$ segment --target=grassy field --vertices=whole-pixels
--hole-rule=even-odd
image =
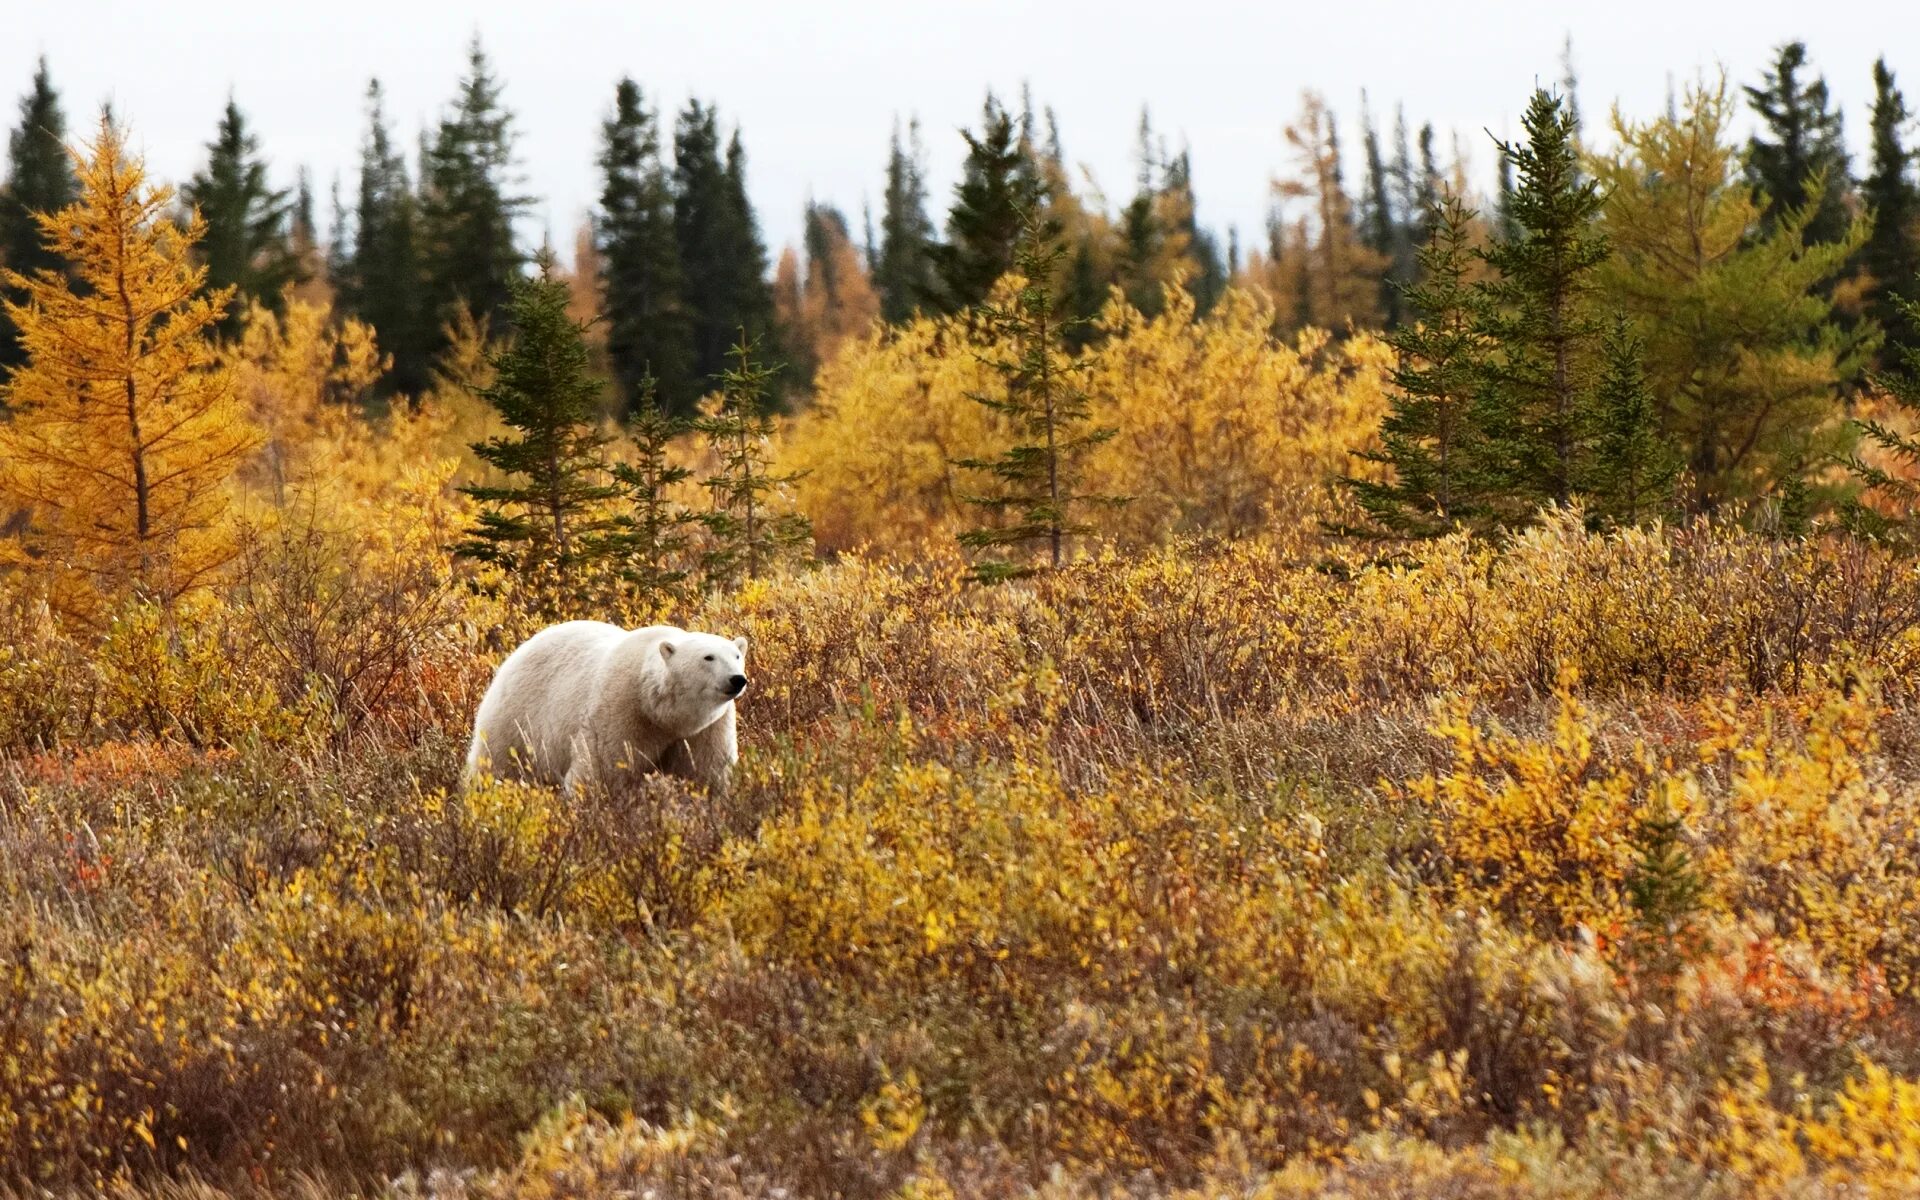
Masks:
[[[20,1195],[776,1196],[1171,1195],[1434,1197],[1899,1196],[1919,1177],[1920,731],[1908,684],[1920,645],[1920,580],[1909,563],[1850,539],[1781,542],[1703,528],[1596,536],[1563,519],[1495,552],[1455,539],[1388,566],[1319,548],[1181,545],[991,589],[965,583],[957,564],[844,561],[713,597],[679,623],[754,639],[739,777],[724,799],[666,783],[626,804],[501,785],[462,795],[455,780],[471,710],[494,664],[535,619],[451,584],[309,570],[283,545],[274,583],[161,617],[130,608],[98,650],[71,643],[29,607],[11,610],[0,646],[0,1169]]]

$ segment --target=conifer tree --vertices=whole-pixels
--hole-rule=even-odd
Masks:
[[[1196,200],[1193,189],[1190,150],[1184,148],[1165,162],[1161,188],[1161,196],[1173,236],[1169,240],[1171,246],[1188,260],[1192,266],[1185,285],[1195,300],[1196,314],[1205,315],[1225,292],[1229,276],[1215,234],[1199,225]]]
[[[0,558],[32,562],[48,581],[55,609],[84,620],[99,620],[114,600],[130,592],[163,604],[210,583],[237,550],[228,519],[227,481],[259,440],[237,399],[232,373],[220,364],[210,337],[233,293],[206,287],[206,269],[193,263],[191,249],[206,227],[197,216],[181,227],[171,217],[172,190],[147,184],[142,163],[127,156],[124,134],[105,117],[79,172],[80,195],[73,205],[38,218],[42,234],[61,269],[43,267],[31,277],[8,270],[5,282],[22,299],[6,304],[27,356],[3,390],[13,416],[0,425],[0,503],[27,509],[30,523],[16,541],[0,542]]]
[[[237,300],[222,323],[223,334],[235,334],[248,303],[258,303],[277,315],[282,311],[285,286],[299,280],[301,265],[289,238],[289,220],[292,208],[287,190],[270,188],[258,143],[236,102],[229,98],[215,140],[208,144],[209,162],[182,190],[182,199],[201,214],[207,233],[196,249],[207,268],[209,284],[216,288],[234,288]]]
[[[754,579],[811,544],[811,525],[803,515],[782,508],[778,494],[801,476],[773,472],[769,458],[773,421],[768,408],[769,384],[778,369],[756,361],[752,344],[742,335],[734,347],[733,364],[721,373],[717,403],[693,421],[693,428],[704,436],[718,467],[704,482],[711,495],[711,510],[703,516],[709,540],[702,561],[708,580],[723,585]]]
[[[599,163],[603,178],[600,205],[593,227],[601,261],[601,310],[606,320],[608,351],[624,414],[637,413],[643,380],[653,389],[652,400],[671,414],[691,414],[700,390],[692,370],[693,328],[682,296],[683,280],[671,182],[661,159],[658,116],[644,106],[639,86],[624,77],[617,86],[613,113],[605,123]]]
[[[422,259],[420,214],[403,155],[393,142],[384,111],[382,86],[377,79],[370,81],[366,92],[367,128],[363,141],[352,237],[335,280],[342,308],[373,326],[381,348],[393,356],[388,383],[397,393],[418,396],[428,388],[439,323],[428,302]]]
[[[476,34],[468,49],[468,72],[460,82],[458,95],[423,150],[420,185],[420,236],[425,308],[435,324],[452,319],[462,306],[485,318],[503,310],[512,300],[526,260],[515,233],[515,221],[532,201],[514,191],[521,182],[515,173],[513,118],[502,102],[502,88]]]
[[[1588,418],[1589,457],[1582,465],[1580,489],[1594,518],[1614,525],[1631,526],[1659,516],[1668,508],[1681,465],[1680,457],[1661,429],[1658,410],[1642,365],[1643,345],[1623,315],[1617,315],[1603,345],[1604,365]]]
[[[1844,451],[1845,428],[1833,422],[1843,387],[1855,377],[1871,347],[1869,331],[1842,329],[1822,286],[1845,268],[1865,231],[1857,222],[1839,244],[1809,244],[1805,230],[1818,206],[1805,207],[1762,231],[1762,200],[1740,176],[1736,150],[1727,137],[1734,105],[1722,80],[1691,87],[1668,115],[1645,123],[1613,119],[1618,151],[1591,159],[1590,168],[1608,198],[1602,224],[1613,256],[1597,273],[1603,308],[1626,312],[1645,341],[1643,360],[1665,434],[1686,458],[1686,508],[1701,513],[1761,499],[1801,462]]]
[[[927,198],[918,119],[909,121],[907,142],[903,147],[897,123],[890,144],[880,242],[873,268],[875,289],[879,292],[882,317],[890,323],[904,322],[935,288],[932,257],[935,232],[926,210]]]
[[[1750,103],[1767,128],[1749,141],[1746,168],[1749,180],[1767,200],[1761,228],[1769,233],[1790,214],[1812,204],[1812,215],[1806,223],[1806,236],[1814,243],[1833,243],[1847,237],[1851,222],[1846,203],[1852,187],[1840,111],[1831,107],[1825,79],[1816,76],[1810,83],[1801,83],[1801,73],[1809,64],[1805,44],[1796,40],[1781,47],[1760,86],[1744,88]]]
[[[1084,370],[1066,352],[1051,283],[1064,253],[1042,218],[1032,210],[1023,215],[1014,264],[1023,283],[1011,303],[982,305],[978,315],[994,343],[1012,347],[1012,355],[987,362],[1003,383],[1001,394],[972,397],[1008,420],[1017,442],[993,458],[959,460],[956,465],[985,473],[999,485],[992,494],[967,497],[969,502],[1004,520],[960,535],[962,545],[991,552],[1040,545],[1050,568],[1062,565],[1069,540],[1093,531],[1079,515],[1087,506],[1119,504],[1120,498],[1078,492],[1079,466],[1087,451],[1114,437],[1115,430],[1091,425],[1088,395],[1079,382]],[[975,565],[981,579],[992,581],[1025,576],[1037,569],[1029,557],[990,557]]]
[[[643,376],[636,386],[634,412],[627,424],[627,438],[633,451],[630,461],[617,463],[611,470],[622,491],[625,511],[616,518],[607,542],[624,578],[646,596],[678,604],[689,598],[687,561],[693,531],[701,519],[674,499],[673,488],[693,476],[692,469],[673,463],[669,452],[674,441],[689,429],[687,423],[670,415],[656,400],[652,380]]]
[[[0,265],[29,278],[61,264],[44,238],[36,214],[58,212],[72,203],[79,192],[66,142],[65,117],[50,79],[46,58],[40,57],[30,91],[19,100],[20,123],[9,134],[7,175],[0,189]],[[0,379],[24,359],[16,330],[10,319],[0,318]],[[10,287],[0,287],[0,301],[19,302],[25,294]]]
[[[516,333],[506,348],[491,355],[495,381],[480,393],[513,432],[472,445],[476,455],[507,477],[501,485],[468,485],[461,490],[484,505],[477,523],[458,551],[466,557],[499,564],[517,572],[551,572],[555,582],[565,586],[583,564],[607,557],[611,522],[604,509],[621,491],[609,481],[603,450],[610,439],[597,426],[600,384],[589,375],[584,329],[568,315],[569,290],[547,257],[537,278],[514,281],[509,313]]]
[[[1908,319],[1904,301],[1920,300],[1920,186],[1913,177],[1914,154],[1902,141],[1910,117],[1902,94],[1883,57],[1874,64],[1875,95],[1871,115],[1871,172],[1861,184],[1861,196],[1872,214],[1874,227],[1859,257],[1870,278],[1867,312],[1884,331],[1888,351],[1920,346],[1920,327]]]
[[[1380,279],[1380,308],[1385,326],[1391,330],[1403,321],[1402,300],[1404,279],[1395,272],[1394,266],[1400,259],[1400,222],[1396,213],[1387,161],[1381,150],[1378,131],[1366,106],[1366,97],[1363,91],[1363,144],[1367,170],[1367,184],[1360,215],[1362,239],[1387,267]]]
[[[1387,341],[1395,350],[1392,409],[1381,425],[1381,448],[1360,453],[1360,459],[1389,468],[1391,477],[1383,480],[1349,476],[1341,482],[1368,516],[1368,526],[1344,531],[1373,537],[1420,538],[1439,536],[1475,522],[1482,513],[1471,472],[1473,429],[1470,412],[1487,349],[1476,329],[1476,302],[1470,274],[1474,252],[1470,243],[1475,213],[1451,194],[1438,204],[1429,220],[1436,233],[1419,254],[1421,282],[1406,289],[1406,303],[1422,317],[1388,332]]]
[[[729,348],[742,330],[756,344],[768,338],[772,321],[772,298],[766,277],[767,257],[746,195],[744,151],[736,131],[723,155],[716,108],[694,101],[678,116],[674,138],[675,226],[680,252],[684,297],[692,330],[692,373],[696,389],[704,389],[727,369]]]
[[[1477,468],[1489,493],[1500,497],[1501,524],[1524,523],[1541,505],[1569,503],[1581,470],[1583,421],[1600,330],[1589,301],[1595,270],[1608,256],[1607,240],[1594,222],[1604,202],[1597,183],[1581,174],[1572,118],[1558,98],[1537,88],[1524,115],[1525,143],[1501,143],[1499,152],[1518,174],[1507,209],[1514,233],[1495,241],[1483,256],[1499,276],[1481,287],[1479,331],[1499,349],[1489,357],[1476,401],[1475,422],[1480,431]]]
[[[1845,460],[1861,486],[1861,496],[1846,506],[1846,522],[1860,532],[1912,549],[1920,545],[1920,434],[1907,432],[1879,419],[1863,419],[1854,423],[1866,442],[1877,450],[1880,462],[1870,462],[1855,452]],[[1895,346],[1889,354],[1893,369],[1873,376],[1872,382],[1910,426],[1920,425],[1920,347]],[[1920,325],[1920,302],[1901,301],[1907,321]]]
[[[961,131],[969,150],[947,219],[947,240],[931,248],[937,292],[926,299],[929,310],[949,315],[984,302],[995,282],[1014,266],[1015,247],[1021,235],[1023,214],[1038,207],[1043,199],[1041,185],[1017,132],[1016,121],[990,93],[983,108],[981,132]]]

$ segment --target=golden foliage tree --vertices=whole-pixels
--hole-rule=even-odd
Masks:
[[[192,265],[188,252],[204,230],[197,215],[183,228],[170,220],[171,188],[148,185],[142,162],[127,153],[123,133],[104,118],[97,138],[78,166],[82,193],[75,205],[39,218],[42,236],[73,273],[7,274],[24,299],[5,305],[29,358],[5,389],[13,419],[0,428],[0,497],[31,512],[25,531],[1,553],[35,560],[48,574],[56,607],[83,618],[98,616],[107,600],[132,589],[163,604],[209,582],[234,553],[226,482],[260,439],[237,399],[232,372],[220,364],[209,333],[227,310],[228,293],[202,294],[205,270]]]

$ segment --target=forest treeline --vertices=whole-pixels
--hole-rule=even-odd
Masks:
[[[1307,92],[1262,245],[1220,239],[1197,220],[1191,159],[1140,121],[1136,193],[1115,211],[1091,183],[1076,188],[1052,111],[988,96],[942,221],[926,183],[927,150],[916,122],[893,131],[878,225],[810,203],[803,242],[770,265],[749,195],[743,134],[700,99],[666,119],[633,79],[619,80],[601,125],[599,197],[567,270],[522,240],[515,221],[528,205],[504,86],[476,38],[455,95],[409,157],[375,80],[367,87],[361,169],[350,193],[336,183],[324,233],[309,179],[281,189],[239,103],[229,100],[201,168],[177,190],[149,186],[110,115],[78,156],[45,61],[20,105],[0,217],[5,286],[6,493],[34,524],[30,556],[50,566],[96,555],[172,595],[226,555],[180,548],[210,536],[225,481],[244,465],[282,491],[312,411],[343,402],[367,414],[443,396],[478,397],[488,412],[462,491],[480,507],[462,552],[515,570],[605,564],[648,590],[737,580],[817,535],[826,550],[959,533],[1004,574],[1080,535],[1242,534],[1285,519],[1379,540],[1516,529],[1551,507],[1578,506],[1596,526],[1709,514],[1792,534],[1825,517],[1880,535],[1900,529],[1914,452],[1902,366],[1920,349],[1920,199],[1905,100],[1886,61],[1876,62],[1867,173],[1857,173],[1826,85],[1796,41],[1749,87],[1702,76],[1649,120],[1614,111],[1606,137],[1588,137],[1572,74],[1531,98],[1520,138],[1494,142],[1499,187],[1474,198],[1458,146],[1442,161],[1435,129],[1363,113],[1357,173],[1325,99]],[[61,442],[97,420],[69,404],[96,374],[141,376],[173,444],[131,425],[78,452]],[[94,337],[84,298],[136,268],[149,308],[79,362],[73,348]],[[73,462],[130,436],[136,479],[100,482]],[[1742,102],[1760,118],[1744,146],[1730,134]]]

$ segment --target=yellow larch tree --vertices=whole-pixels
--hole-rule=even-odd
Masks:
[[[3,390],[12,418],[0,426],[0,499],[30,514],[23,532],[0,547],[0,555],[45,574],[55,608],[83,620],[98,619],[114,598],[132,591],[164,604],[210,582],[235,553],[227,481],[260,440],[237,397],[232,372],[219,363],[210,332],[226,311],[227,293],[203,293],[205,270],[192,264],[188,251],[204,231],[197,214],[184,228],[171,219],[172,188],[149,185],[140,159],[128,155],[124,134],[105,117],[88,154],[75,156],[82,194],[72,206],[37,218],[47,246],[72,267],[72,277],[51,271],[5,277],[23,298],[4,307],[20,331],[27,359]]]

